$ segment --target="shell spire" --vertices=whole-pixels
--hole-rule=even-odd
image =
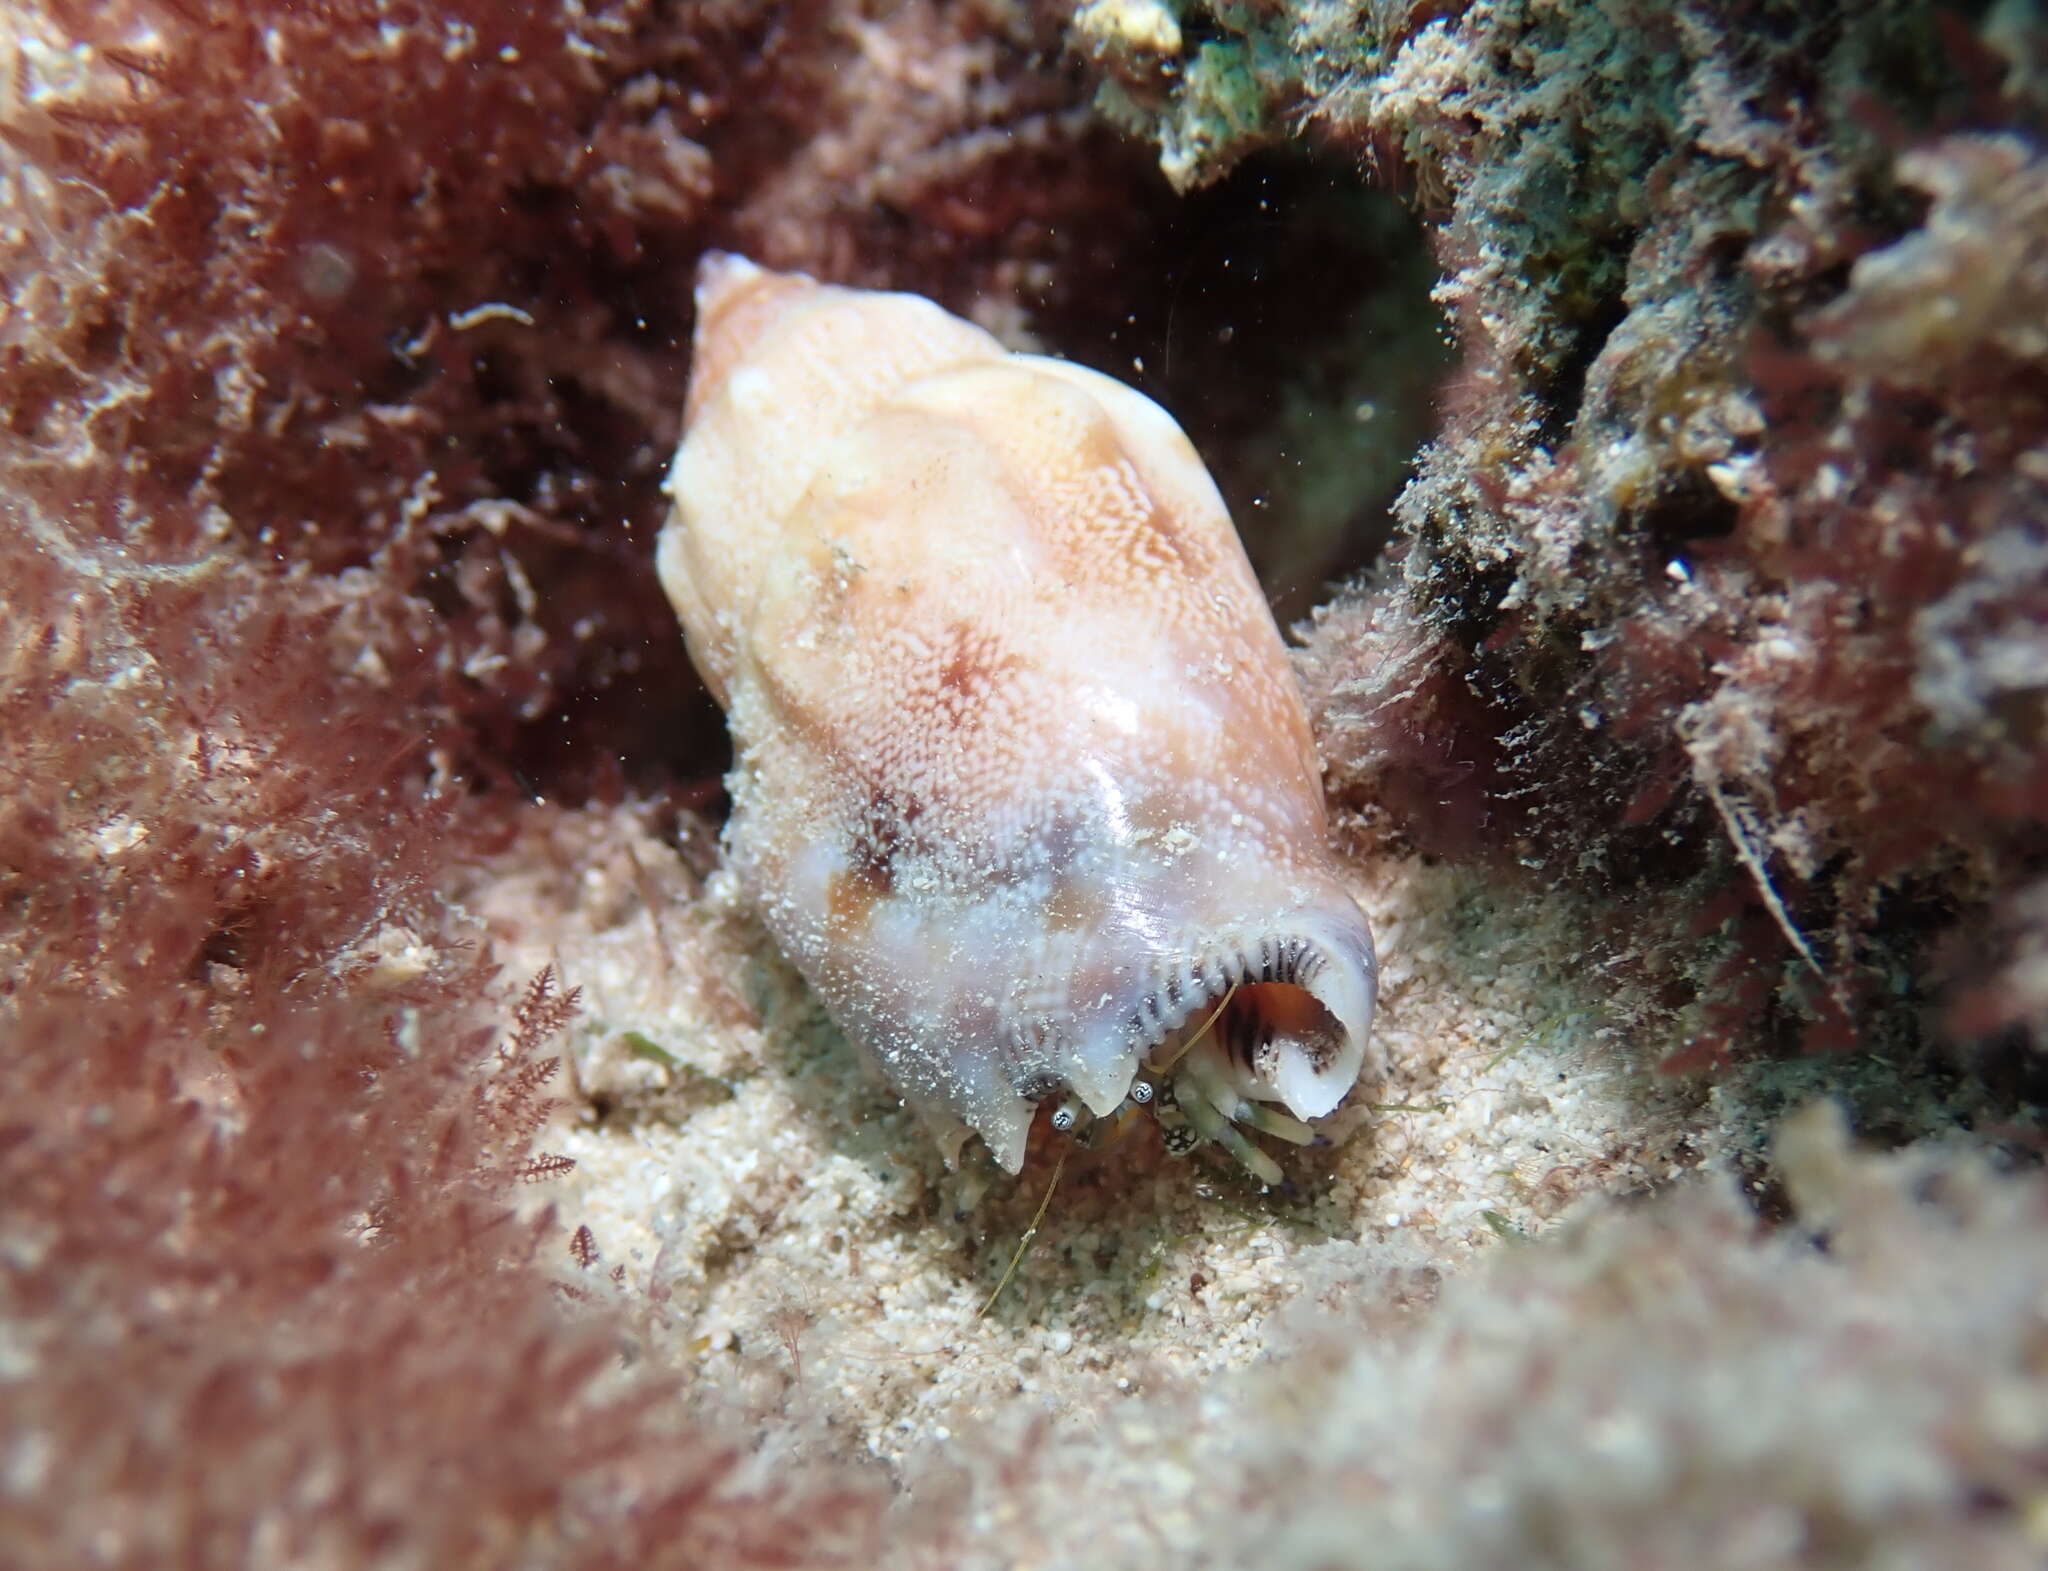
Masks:
[[[1319,774],[1304,707],[1278,633],[1213,482],[1172,418],[1132,388],[1067,362],[1017,353],[923,298],[836,288],[718,253],[705,259],[685,435],[667,485],[674,506],[656,561],[698,667],[728,713],[736,747],[727,853],[771,931],[837,1019],[907,1099],[977,1131],[1006,1168],[1020,1168],[1034,1104],[1051,1099],[1063,1124],[1150,1104],[1177,1150],[1215,1140],[1269,1182],[1279,1170],[1246,1131],[1299,1142],[1378,1061],[1370,1039],[1376,971],[1370,932],[1329,857]]]

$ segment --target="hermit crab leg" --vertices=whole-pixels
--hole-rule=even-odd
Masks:
[[[1184,1056],[1178,1080],[1183,1087],[1191,1088],[1224,1119],[1260,1130],[1297,1146],[1313,1144],[1314,1133],[1306,1124],[1264,1104],[1245,1098],[1232,1086],[1225,1073],[1219,1049]],[[1181,1095],[1184,1105],[1187,1099],[1185,1088]]]
[[[1202,1093],[1198,1082],[1190,1087],[1196,1094],[1178,1098],[1178,1106],[1195,1132],[1202,1138],[1222,1146],[1246,1169],[1268,1186],[1278,1186],[1284,1177],[1277,1163],[1251,1142],[1219,1108]]]

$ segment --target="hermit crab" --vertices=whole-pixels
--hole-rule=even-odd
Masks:
[[[726,853],[777,942],[897,1090],[959,1142],[977,1132],[1005,1169],[1020,1169],[1036,1103],[1070,1133],[1141,1107],[1157,1116],[1174,1151],[1215,1141],[1269,1184],[1281,1171],[1254,1134],[1299,1143],[1377,1063],[1370,1037],[1377,967],[1369,928],[1327,853],[1325,809],[1306,712],[1282,642],[1215,485],[1183,432],[1157,404],[1117,380],[1057,359],[1009,352],[989,334],[917,296],[840,288],[715,254],[701,268],[694,368],[657,564],[697,668],[727,712],[735,747]]]

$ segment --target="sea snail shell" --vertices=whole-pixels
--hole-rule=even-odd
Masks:
[[[916,296],[842,289],[714,253],[700,270],[694,368],[657,565],[697,667],[728,715],[736,750],[727,856],[786,954],[906,1100],[979,1133],[1005,1169],[1021,1168],[1034,1102],[1051,1099],[1061,1129],[1148,1103],[1179,1151],[1213,1138],[1270,1183],[1280,1170],[1239,1126],[1303,1142],[1365,1069],[1377,971],[1368,924],[1331,867],[1319,774],[1303,704],[1275,625],[1212,480],[1173,419],[1137,391],[1073,363],[1008,352],[988,334]]]

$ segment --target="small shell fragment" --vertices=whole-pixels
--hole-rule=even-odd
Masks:
[[[1047,1102],[1067,1130],[1143,1105],[1162,1122],[1171,1148],[1218,1142],[1269,1183],[1280,1171],[1249,1132],[1299,1144],[1367,1069],[1376,972],[1369,927],[1330,862],[1319,771],[1303,703],[1274,622],[1215,487],[1184,434],[1158,405],[1118,381],[1056,359],[1009,353],[985,332],[914,296],[848,290],[712,254],[700,270],[695,364],[657,565],[699,670],[728,714],[736,751],[726,851],[772,933],[839,1023],[914,1106],[979,1134],[1005,1169],[1020,1169],[1035,1103]]]

